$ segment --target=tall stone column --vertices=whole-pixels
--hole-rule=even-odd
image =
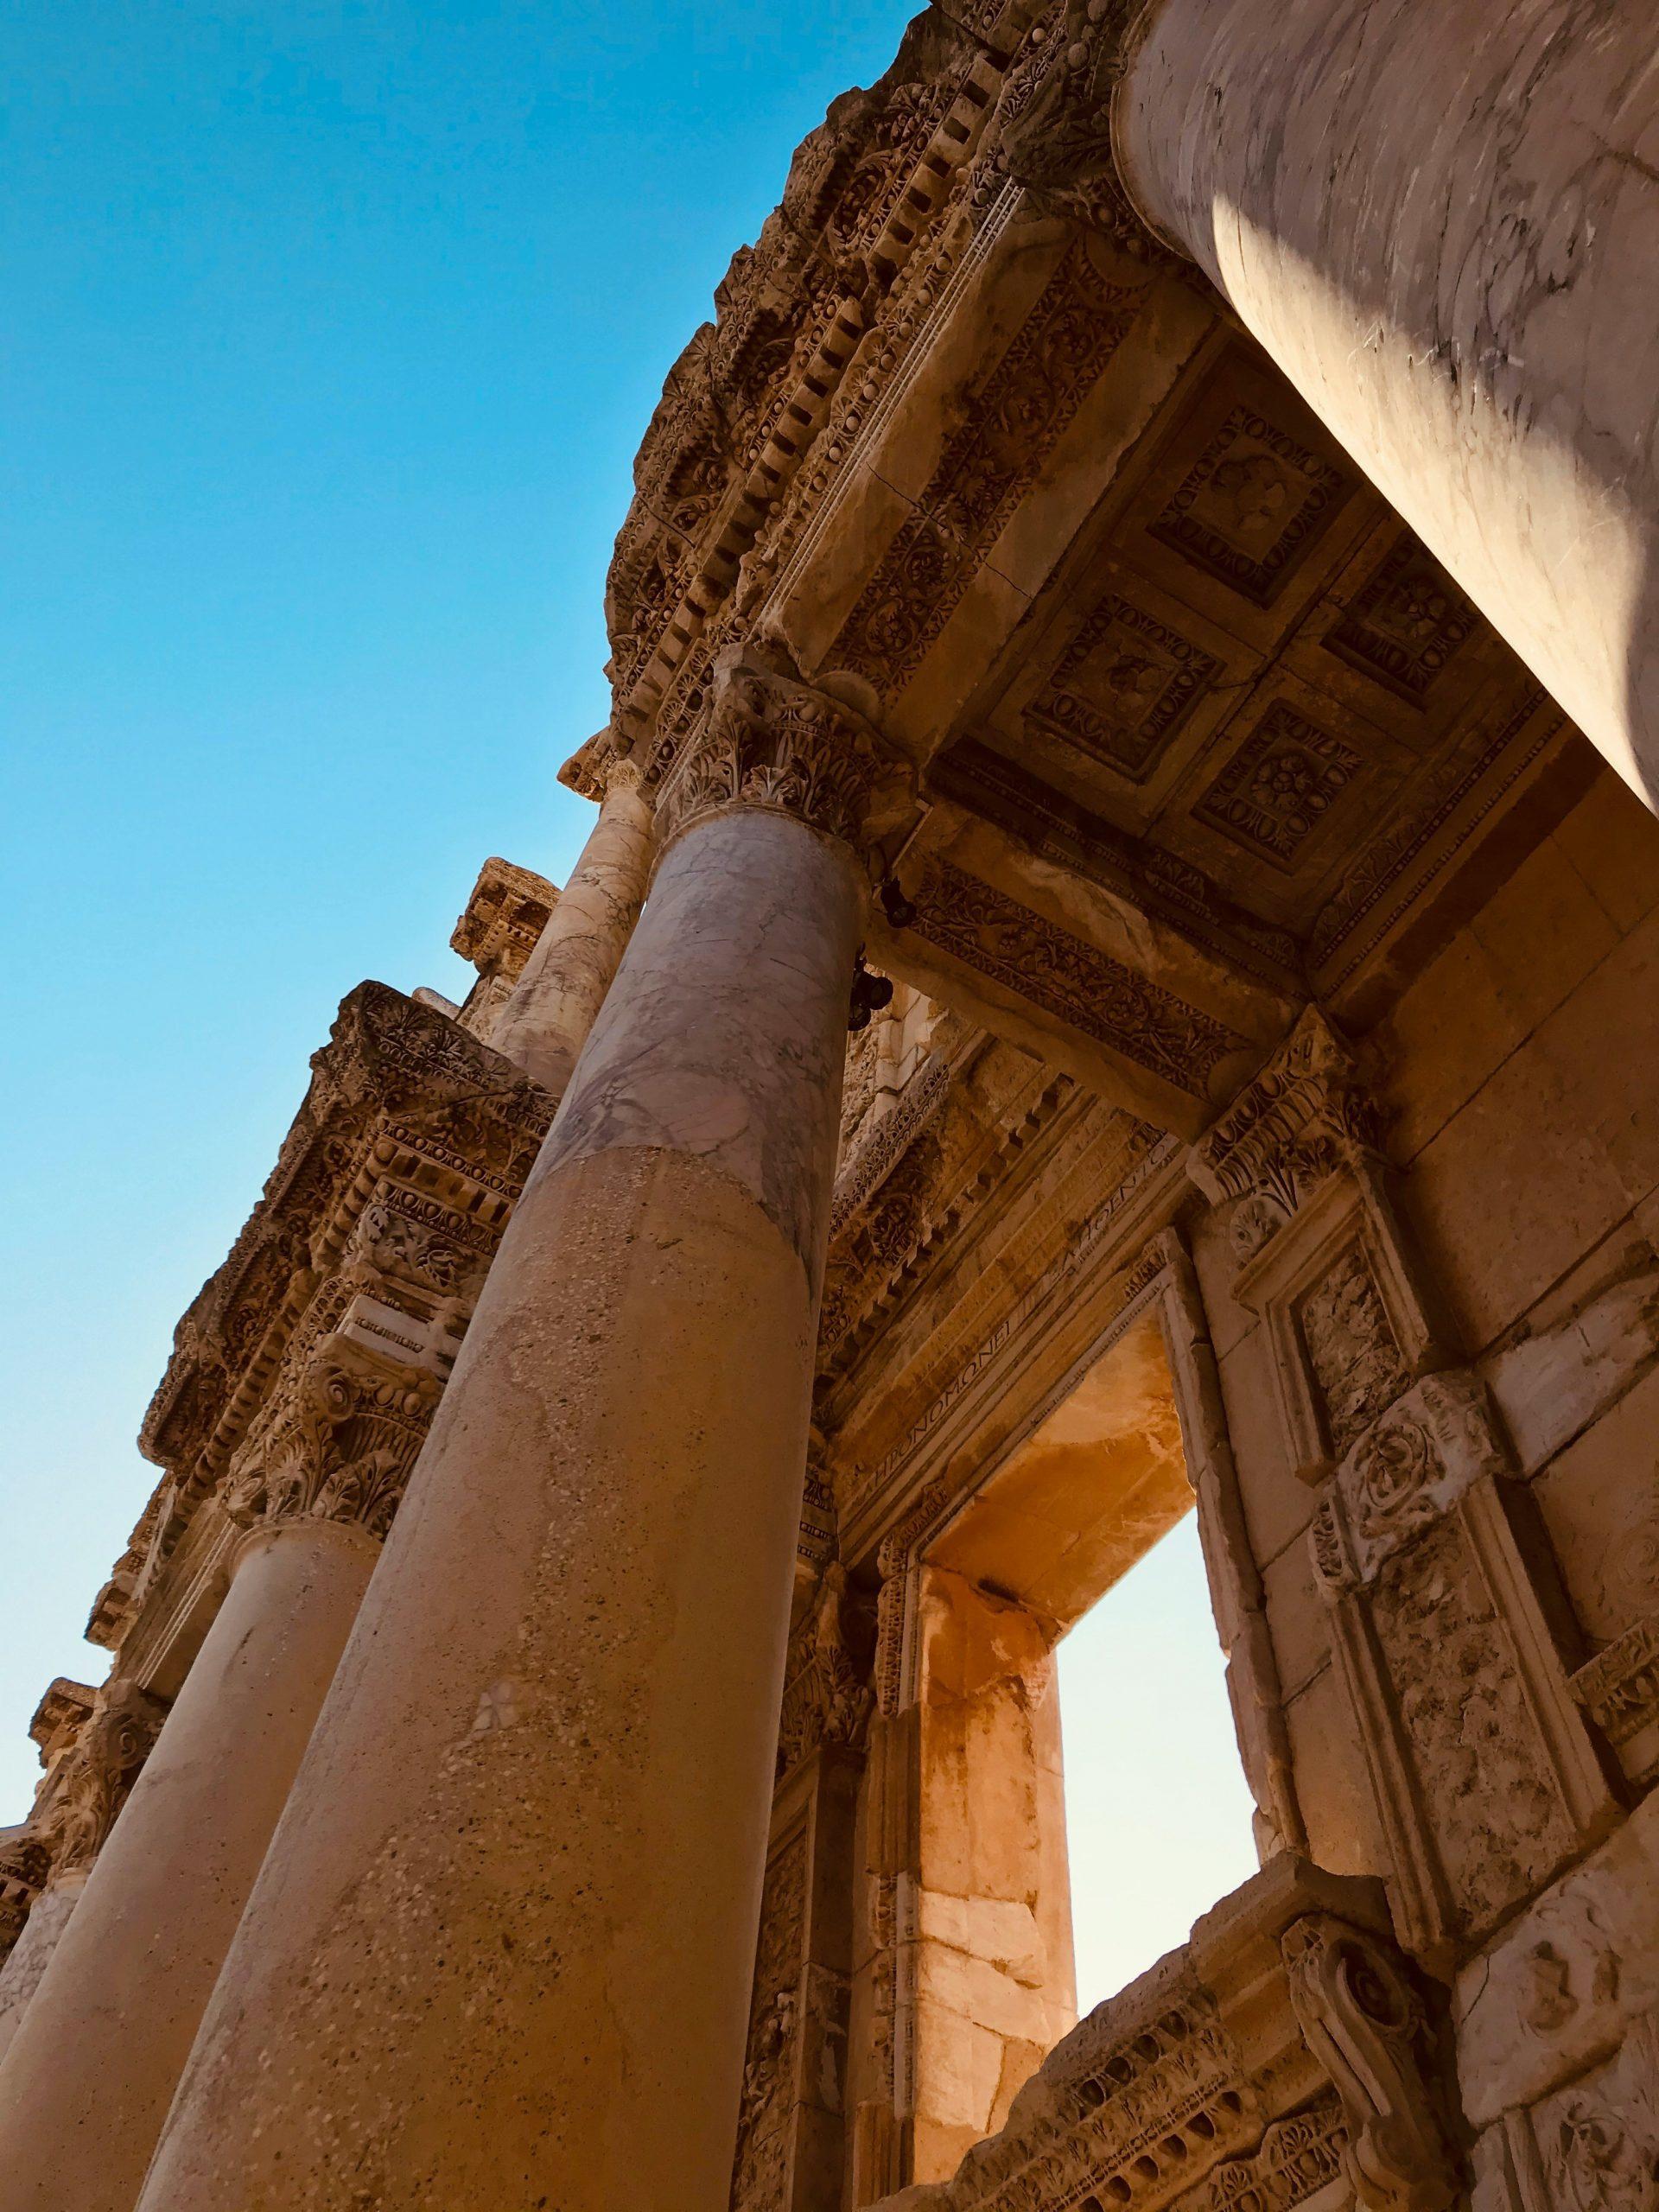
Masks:
[[[1114,100],[1114,143],[1132,194],[1152,223],[1198,262],[1291,381],[1621,775],[1653,806],[1659,805],[1659,342],[1651,301],[1659,256],[1659,54],[1649,0],[1152,0]],[[1107,41],[1128,11],[1077,0],[1078,19],[1103,19]]]
[[[94,1866],[155,1743],[166,1708],[130,1679],[117,1676],[94,1694],[78,1684],[55,1682],[35,1719],[39,1726],[48,1705],[69,1703],[72,1740],[55,1759],[28,1834],[49,1869],[0,1974],[0,2058],[4,2056],[22,2027],[79,1905]]]
[[[130,2212],[198,2027],[378,1555],[378,1541],[436,1393],[429,1378],[412,1371],[401,1378],[337,1340],[325,1342],[309,1382],[312,1437],[349,1435],[359,1448],[347,1457],[313,1453],[275,1473],[254,1471],[244,1485],[253,1524],[238,1545],[228,1591],[137,1782],[95,1866],[0,2069],[0,2212]]]
[[[669,837],[649,901],[494,1264],[411,1487],[214,1996],[141,2202],[152,2212],[442,2203],[447,2212],[613,2212],[620,2205],[724,2212],[729,2190],[806,1443],[814,1340],[862,891],[853,848],[878,790],[879,741],[855,714],[785,677],[744,666],[725,673],[707,736],[665,809]]]
[[[643,900],[652,846],[652,812],[641,790],[639,771],[631,761],[617,760],[607,768],[600,815],[534,950],[491,1032],[490,1043],[556,1098],[561,1097],[626,948]]]

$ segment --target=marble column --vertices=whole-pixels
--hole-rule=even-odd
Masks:
[[[628,942],[643,899],[652,847],[652,812],[641,791],[639,772],[629,760],[613,760],[607,768],[600,815],[524,968],[497,1019],[489,1038],[493,1048],[519,1066],[556,1098],[561,1097]]]
[[[3,2057],[14,2039],[85,1887],[89,1870],[82,1867],[48,1884],[35,1900],[21,1934],[0,1972],[0,2060]]]
[[[241,1540],[229,1589],[144,1768],[90,1874],[0,2069],[0,2212],[130,2212],[206,2005],[369,1580],[379,1545],[363,1528],[308,1517],[258,1525]]]
[[[614,2212],[620,2205],[724,2212],[728,2196],[808,1427],[816,1325],[863,885],[853,850],[876,787],[879,741],[855,715],[783,676],[728,671],[697,754],[664,809],[668,836],[650,897],[493,1267],[397,1522],[205,2022],[142,2200],[147,2212],[442,2204],[447,2212]]]
[[[1114,142],[1127,183],[1146,217],[1204,268],[1296,388],[1621,775],[1652,806],[1659,805],[1659,325],[1652,304],[1659,259],[1659,46],[1648,0],[1152,0],[1113,105]]]
[[[21,2030],[79,1904],[95,1864],[156,1742],[167,1707],[129,1678],[117,1675],[103,1686],[45,1788],[46,1802],[31,1820],[30,1833],[49,1861],[50,1873],[0,1974],[0,2058],[4,2056]]]

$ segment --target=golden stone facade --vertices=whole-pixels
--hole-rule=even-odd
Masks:
[[[600,815],[568,884],[489,861],[455,935],[480,978],[465,1007],[367,982],[348,995],[249,1226],[185,1317],[142,1437],[160,1484],[92,1615],[111,1679],[46,1692],[36,1804],[0,1843],[0,2212],[1656,2212],[1659,2206],[1659,773],[1655,671],[1652,270],[1659,255],[1651,23],[1632,0],[1401,1],[951,0],[918,16],[881,82],[836,102],[672,372],[643,443],[607,591],[614,714],[564,771]],[[1054,1653],[1061,1637],[1195,1503],[1262,1866],[1147,1975],[1077,2020]]]

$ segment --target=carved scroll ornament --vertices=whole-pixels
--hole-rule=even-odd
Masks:
[[[1338,2088],[1349,2137],[1342,2158],[1359,2204],[1378,2212],[1441,2212],[1460,2200],[1458,2176],[1425,2068],[1427,2024],[1423,2006],[1397,1961],[1346,1923],[1319,1914],[1296,1922],[1282,1940],[1289,1999],[1309,2048]]]
[[[338,1335],[324,1338],[299,1380],[292,1402],[250,1446],[249,1461],[233,1479],[227,1500],[232,1516],[249,1527],[305,1519],[323,1519],[359,1526],[378,1538],[387,1533],[442,1389],[435,1376],[415,1368],[393,1369]]]

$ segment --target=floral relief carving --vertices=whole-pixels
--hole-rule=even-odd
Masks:
[[[970,404],[967,423],[950,438],[913,514],[903,524],[846,620],[833,658],[890,695],[913,672],[965,594],[974,575],[1132,326],[1146,296],[1146,286],[1116,284],[1101,276],[1084,240],[1067,251],[1023,325]]]
[[[1659,2212],[1659,2164],[1655,2145],[1638,2140],[1624,2114],[1601,2107],[1588,2095],[1570,2097],[1559,2115],[1547,2155],[1555,2201],[1563,2212]]]
[[[1409,531],[1404,531],[1325,639],[1325,647],[1417,705],[1421,705],[1458,652],[1479,626],[1478,612]]]
[[[317,1517],[356,1524],[379,1538],[387,1533],[440,1395],[440,1382],[425,1370],[391,1367],[337,1334],[323,1338],[287,1397],[279,1400],[250,1444],[226,1497],[232,1515],[249,1526]]]
[[[46,1882],[50,1868],[50,1854],[36,1837],[25,1834],[0,1845],[0,1967],[3,1966],[22,1933],[33,1904]]]
[[[796,1833],[773,1854],[766,1868],[740,2107],[737,2146],[731,2202],[734,2212],[781,2212],[785,2125],[792,2099],[794,2059],[799,2033],[805,1937],[807,1845],[804,1833]]]
[[[1066,0],[1045,27],[1047,35],[1011,73],[995,119],[998,167],[1027,190],[1039,208],[1076,220],[1110,239],[1122,254],[1150,265],[1171,264],[1175,257],[1146,226],[1122,185],[1111,143],[1110,103],[1122,69],[1125,41],[1145,0]]]
[[[1409,1377],[1393,1327],[1363,1248],[1357,1243],[1348,1247],[1300,1301],[1298,1319],[1311,1370],[1322,1400],[1333,1450],[1344,1452],[1400,1393]]]
[[[1258,2152],[1219,2166],[1210,2178],[1207,2212],[1289,2212],[1342,2177],[1347,2133],[1339,2099],[1331,2096],[1268,2128]]]
[[[1086,1035],[1156,1074],[1190,1096],[1202,1096],[1216,1068],[1230,1055],[1244,1049],[1245,1040],[1218,1019],[1187,1004],[1171,992],[1086,944],[979,879],[938,861],[917,890],[914,931],[988,977],[1007,985]]]
[[[659,804],[659,824],[664,842],[703,817],[741,804],[781,812],[849,843],[857,844],[880,798],[888,798],[901,812],[907,803],[912,772],[876,728],[855,709],[753,654],[728,663],[720,672],[709,722]]]
[[[1313,1191],[1336,1171],[1375,1155],[1380,1142],[1381,1116],[1360,1079],[1357,1060],[1315,1007],[1306,1009],[1286,1044],[1193,1148],[1189,1173],[1214,1205],[1236,1202],[1229,1226],[1234,1249],[1242,1261],[1255,1256],[1299,1211]]]
[[[1220,772],[1194,811],[1196,817],[1281,868],[1294,866],[1305,843],[1361,767],[1360,756],[1351,747],[1280,702],[1274,705]]]
[[[1373,1617],[1420,1789],[1454,1895],[1472,1923],[1483,1924],[1547,1879],[1573,1841],[1558,1786],[1541,1745],[1510,1637],[1483,1588],[1456,1522],[1445,1520],[1386,1566],[1374,1588]]]
[[[132,1681],[117,1680],[102,1689],[73,1746],[53,1773],[50,1798],[34,1828],[35,1839],[48,1853],[54,1878],[90,1867],[98,1856],[153,1747],[166,1715],[166,1707]]]

